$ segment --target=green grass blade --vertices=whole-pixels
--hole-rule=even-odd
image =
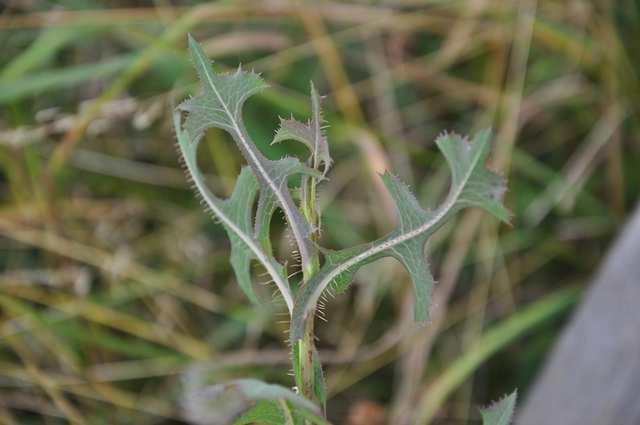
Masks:
[[[568,310],[578,300],[578,292],[575,287],[558,291],[554,294],[550,295],[508,318],[491,328],[481,337],[464,353],[444,370],[442,374],[430,385],[425,390],[418,406],[416,424],[428,424],[451,393],[460,385],[485,361],[491,356],[536,326],[553,317]]]
[[[6,104],[20,100],[26,97],[39,95],[48,90],[60,89],[70,87],[91,79],[106,77],[124,69],[129,66],[133,59],[133,55],[125,55],[102,62],[82,65],[60,69],[41,72],[29,75],[19,79],[6,81],[0,81],[0,104]]]

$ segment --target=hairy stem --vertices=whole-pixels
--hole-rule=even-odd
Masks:
[[[315,347],[314,342],[314,316],[310,316],[306,321],[305,326],[305,330],[303,340],[303,346],[304,348],[300,358],[301,372],[301,382],[299,383],[301,391],[306,398],[318,402],[314,389],[314,373],[313,364]]]
[[[314,325],[315,319],[315,310],[305,318],[303,339],[299,342],[294,342],[294,361],[299,364],[294,364],[294,368],[298,373],[295,374],[296,384],[302,394],[307,398],[324,407],[325,402],[324,397],[318,395],[324,393],[324,389],[317,388],[319,383],[316,376],[316,369],[321,367],[319,362],[318,353],[315,347]],[[315,179],[312,177],[302,184],[308,184],[307,190],[303,191],[302,207],[306,217],[312,226],[319,220],[320,214],[316,209],[315,198]],[[319,258],[316,251],[311,259],[311,267],[307,269],[303,269],[303,288],[307,285],[319,269]],[[315,231],[312,235],[313,240],[317,237],[317,234]]]

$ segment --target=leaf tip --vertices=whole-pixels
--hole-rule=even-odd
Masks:
[[[188,46],[192,53],[194,53],[201,48],[195,37],[190,33],[187,34]]]

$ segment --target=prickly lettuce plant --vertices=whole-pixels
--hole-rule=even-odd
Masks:
[[[414,294],[414,315],[417,322],[426,322],[434,280],[425,257],[425,247],[431,235],[460,210],[469,207],[481,208],[503,221],[508,221],[510,215],[500,201],[507,186],[505,180],[485,167],[490,148],[490,131],[479,132],[472,140],[445,132],[435,141],[451,169],[450,193],[436,209],[424,209],[405,184],[391,173],[380,176],[395,204],[399,223],[394,231],[379,239],[362,245],[334,251],[321,248],[317,240],[322,223],[316,200],[317,187],[325,178],[332,163],[326,138],[319,96],[311,84],[311,118],[305,123],[292,119],[283,119],[272,143],[291,140],[304,144],[310,152],[305,161],[292,157],[269,161],[259,150],[246,131],[242,113],[244,101],[268,85],[256,74],[241,70],[228,74],[215,73],[201,46],[189,35],[191,56],[202,85],[200,93],[179,105],[173,113],[179,151],[189,179],[208,210],[225,229],[231,242],[231,264],[241,289],[253,303],[260,302],[252,287],[251,264],[258,262],[275,284],[288,310],[290,321],[290,341],[296,392],[277,386],[249,380],[234,381],[206,387],[206,403],[195,403],[200,407],[196,421],[206,423],[249,423],[246,418],[263,417],[279,417],[274,423],[326,423],[322,416],[327,401],[321,364],[314,342],[314,321],[318,302],[326,293],[345,291],[359,268],[383,257],[393,257],[405,267],[411,278]],[[197,147],[207,129],[214,127],[230,134],[247,163],[238,177],[234,191],[229,199],[220,199],[208,189],[197,162]],[[279,209],[283,212],[291,232],[303,275],[302,281],[295,286],[290,282],[284,267],[274,254],[269,238],[272,215]],[[288,183],[289,177],[300,174],[299,196],[294,197]],[[202,398],[201,392],[189,400]]]

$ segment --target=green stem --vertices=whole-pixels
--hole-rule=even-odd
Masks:
[[[318,404],[324,409],[326,400],[321,366],[315,344],[314,330],[315,312],[307,316],[304,325],[304,331],[302,339],[298,341],[292,341],[294,353],[293,360],[296,383],[302,395]],[[305,217],[315,230],[319,224],[320,215],[316,208],[316,182],[314,178],[303,179],[303,190],[301,202],[301,208]],[[309,267],[303,270],[303,288],[319,270],[319,257],[316,249],[312,256]],[[314,241],[317,237],[317,231],[312,234]]]
[[[326,406],[326,394],[322,369],[318,354],[314,342],[314,326],[315,314],[310,314],[305,321],[303,337],[296,341],[292,341],[293,354],[292,358],[295,381],[300,393],[306,398],[321,406],[324,413]],[[304,281],[304,285],[314,275],[318,268],[317,266],[310,269],[308,274],[305,270]],[[317,253],[314,260],[312,264],[317,265]],[[304,425],[310,424],[307,420]]]
[[[305,330],[300,361],[301,361],[301,377],[300,388],[303,395],[314,402],[318,402],[314,388],[314,358],[315,354],[314,335],[314,316],[310,315],[305,324]]]

